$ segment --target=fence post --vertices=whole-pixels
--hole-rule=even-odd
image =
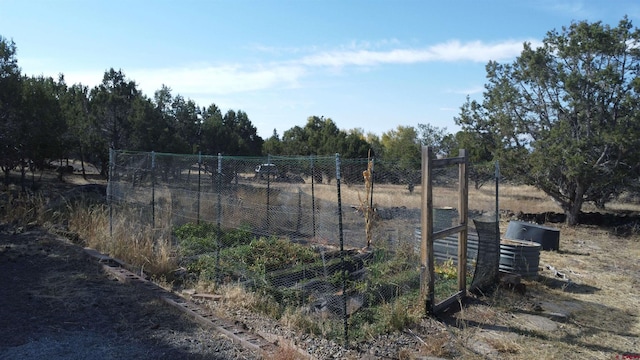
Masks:
[[[432,149],[429,147],[422,147],[422,176],[421,221],[421,266],[420,283],[421,297],[424,301],[425,305],[425,313],[428,314],[432,313],[435,300],[434,286],[435,284],[434,265],[433,244],[432,236],[433,228],[433,216],[432,212],[433,204],[433,197],[431,183],[431,174],[432,168],[431,163]]]
[[[109,148],[109,164],[108,177],[107,196],[107,200],[109,207],[109,232],[111,239],[113,236],[113,211],[112,207],[113,207],[112,203],[113,193],[113,173],[115,166],[115,153],[113,148]]]
[[[202,155],[200,151],[199,150],[198,157],[198,175],[197,196],[197,223],[199,226],[200,222],[200,211],[201,191],[201,173]]]
[[[459,200],[458,204],[459,224],[466,227],[458,233],[458,290],[466,293],[467,257],[468,225],[468,174],[467,170],[468,162],[468,156],[465,149],[459,149],[459,157],[464,157],[464,161],[458,165],[459,175]]]
[[[341,167],[340,156],[337,152],[335,155],[336,159],[336,183],[337,189],[338,211],[339,232],[340,246],[341,269],[342,275],[342,304],[343,310],[344,332],[344,346],[348,346],[348,316],[347,312],[346,277],[347,277],[345,259],[342,212],[341,195],[341,176],[340,169]]]
[[[270,185],[271,169],[270,164],[271,166],[271,156],[267,154],[267,166],[268,164],[267,171],[267,188],[266,190],[267,194],[266,201],[266,231],[268,232],[270,228]]]
[[[217,227],[220,228],[221,224],[221,215],[222,210],[221,203],[221,195],[222,175],[223,177],[222,170],[222,157],[221,153],[218,153],[217,180],[217,215]]]
[[[153,150],[151,153],[151,164],[152,186],[152,197],[151,201],[152,211],[152,233],[155,228],[155,153]]]
[[[316,235],[316,217],[315,196],[314,189],[315,177],[314,156],[315,155],[309,155],[310,159],[311,171],[311,187],[312,209],[312,232],[314,239]]]
[[[374,170],[375,158],[374,158],[372,159],[371,160],[371,183],[370,198],[370,202],[369,206],[371,212],[374,208],[373,207],[374,201],[373,203],[374,178]]]
[[[221,215],[222,209],[221,202],[221,198],[222,172],[222,157],[221,153],[218,153],[217,180],[217,224],[216,228],[217,234],[216,240],[217,244],[216,249],[216,278],[218,277],[218,273],[220,258],[220,249],[222,244]]]
[[[500,171],[499,162],[500,161],[496,160],[495,165],[495,217],[496,225],[495,227],[498,245],[500,242],[500,224],[499,201],[499,193]]]

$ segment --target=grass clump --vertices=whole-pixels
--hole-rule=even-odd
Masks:
[[[233,266],[233,264],[242,264],[248,270],[255,273],[263,273],[276,270],[305,264],[312,263],[318,260],[318,255],[313,249],[297,244],[285,239],[274,237],[261,237],[252,240],[250,243],[236,246],[224,249],[221,253],[221,258],[223,258],[227,266]]]
[[[229,229],[225,230],[219,229],[217,225],[206,223],[198,224],[188,223],[178,227],[174,230],[174,234],[177,239],[181,255],[187,257],[201,255],[214,252],[219,249],[241,245],[250,243],[255,237],[247,228],[243,227],[236,229]]]

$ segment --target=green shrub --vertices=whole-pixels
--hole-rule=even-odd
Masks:
[[[199,279],[204,280],[211,280],[215,279],[216,275],[216,259],[214,255],[206,254],[198,257],[193,261],[186,265],[187,269],[190,273],[197,275]]]
[[[180,254],[184,257],[191,257],[216,252],[221,243],[221,248],[227,247],[231,247],[250,243],[254,238],[250,231],[246,228],[236,229],[231,229],[223,231],[219,231],[216,225],[207,223],[198,224],[188,223],[174,229],[174,234],[178,241]],[[222,240],[218,241],[219,235]]]
[[[313,262],[317,260],[317,255],[312,249],[292,242],[286,239],[281,239],[273,237],[262,237],[253,240],[248,244],[227,248],[221,252],[221,260],[231,266],[234,264],[241,264],[251,271],[263,274],[270,271]]]

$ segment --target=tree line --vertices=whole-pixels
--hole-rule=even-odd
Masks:
[[[338,153],[347,158],[374,157],[383,164],[392,164],[402,175],[392,181],[411,185],[417,181],[415,171],[420,169],[421,146],[432,146],[437,155],[456,156],[459,148],[465,148],[470,156],[472,182],[478,187],[493,176],[492,164],[499,160],[502,173],[512,181],[535,186],[553,198],[565,212],[569,224],[576,224],[584,202],[592,202],[601,208],[624,193],[637,194],[640,188],[640,32],[625,16],[616,27],[597,22],[573,22],[570,26],[548,32],[538,49],[524,42],[522,53],[511,63],[490,62],[486,65],[487,83],[481,100],[467,99],[454,120],[461,130],[453,134],[432,125],[400,126],[378,136],[359,129],[341,130],[331,118],[310,116],[304,126],[295,126],[279,135],[276,131],[266,140],[259,136],[247,113],[241,110],[223,112],[214,104],[202,108],[191,100],[171,93],[171,89],[164,85],[149,98],[121,70],[107,69],[100,84],[91,89],[81,84],[67,85],[62,74],[58,79],[23,76],[18,65],[15,43],[0,36],[0,166],[7,182],[12,169],[20,169],[22,173],[45,166],[51,160],[72,158],[98,165],[104,176],[107,171],[109,149],[255,156],[274,155],[330,155]]]
[[[247,113],[241,110],[228,110],[224,112],[213,103],[206,107],[201,107],[192,100],[173,94],[170,88],[164,85],[150,97],[140,91],[134,81],[126,77],[122,70],[109,69],[105,72],[101,83],[93,88],[80,84],[67,84],[63,73],[57,78],[23,75],[18,64],[15,43],[0,36],[0,163],[6,183],[12,170],[20,169],[22,173],[44,168],[52,161],[71,159],[81,160],[83,172],[86,164],[95,164],[103,176],[108,175],[108,149],[189,154],[218,154],[240,156],[293,155],[332,155],[339,152],[344,158],[365,158],[369,156],[392,158],[399,155],[410,158],[403,162],[408,166],[419,167],[420,146],[424,144],[415,128],[401,126],[380,136],[364,133],[363,129],[341,130],[331,118],[310,116],[304,126],[295,126],[280,135],[274,130],[273,135],[265,140],[259,136]],[[425,129],[442,137],[446,130],[420,124],[420,129]]]

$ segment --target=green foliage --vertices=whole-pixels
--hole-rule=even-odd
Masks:
[[[483,158],[488,151],[500,161],[502,173],[512,179],[536,186],[554,199],[564,209],[569,225],[575,225],[584,201],[593,201],[600,205],[624,191],[636,187],[640,169],[640,117],[640,95],[637,72],[640,67],[640,31],[625,17],[616,28],[601,23],[575,22],[561,31],[551,30],[537,49],[526,43],[520,56],[512,64],[501,64],[491,60],[486,66],[488,82],[482,103],[467,100],[456,122],[465,133],[473,133],[480,147],[473,153]]]
[[[368,152],[369,146],[362,134],[355,130],[348,133],[339,129],[333,120],[327,118],[315,116],[310,116],[304,128],[296,126],[284,132],[280,145],[276,145],[277,136],[270,139],[269,149],[279,150],[281,155],[332,155],[339,152],[344,158],[355,157],[366,157]]]
[[[360,341],[383,334],[397,331],[401,331],[417,324],[421,321],[424,312],[420,305],[419,292],[415,290],[396,298],[392,301],[361,309],[352,315],[349,319],[350,338],[356,341]]]
[[[180,252],[184,257],[195,256],[215,252],[219,245],[218,236],[221,236],[220,247],[231,247],[250,243],[254,237],[247,228],[231,229],[224,231],[219,231],[216,225],[209,223],[193,224],[195,223],[188,223],[174,229],[174,234],[178,240]]]
[[[203,114],[201,149],[204,153],[213,154],[244,155],[242,156],[261,155],[262,151],[263,139],[257,135],[257,129],[251,122],[247,114],[240,110],[236,111],[230,110],[223,115],[218,107],[212,104]]]
[[[399,168],[406,170],[411,170],[420,169],[421,163],[421,145],[418,136],[418,132],[413,126],[398,126],[397,128],[389,131],[382,134],[381,141],[384,148],[384,160],[391,162],[397,162]]]
[[[174,234],[178,240],[180,254],[185,257],[196,256],[215,252],[218,246],[216,232],[217,227],[215,225],[206,223],[200,224],[187,223],[175,229]]]
[[[292,242],[287,239],[283,239],[274,237],[263,237],[252,240],[250,243],[227,248],[222,251],[221,257],[229,267],[235,264],[241,264],[249,270],[257,273],[261,273],[308,263],[312,263],[318,259],[317,254],[310,248]]]
[[[318,261],[318,255],[312,249],[292,242],[286,239],[281,239],[274,237],[265,237],[257,238],[246,228],[219,231],[216,225],[206,223],[198,224],[188,223],[174,229],[174,234],[178,242],[180,255],[187,260],[186,268],[191,272],[200,277],[210,278],[216,272],[216,266],[219,266],[219,277],[228,276],[234,278],[248,272],[254,274],[263,276],[269,271],[293,267]],[[284,297],[284,293],[277,296]],[[220,235],[221,242],[217,241]]]
[[[454,263],[452,259],[448,259],[448,260],[441,264],[436,265],[434,268],[435,272],[439,279],[449,280],[452,279],[457,279],[457,267]]]
[[[216,259],[215,255],[211,254],[204,254],[199,256],[194,260],[190,262],[186,265],[187,270],[189,273],[196,274],[199,279],[206,280],[214,280],[216,277]]]

